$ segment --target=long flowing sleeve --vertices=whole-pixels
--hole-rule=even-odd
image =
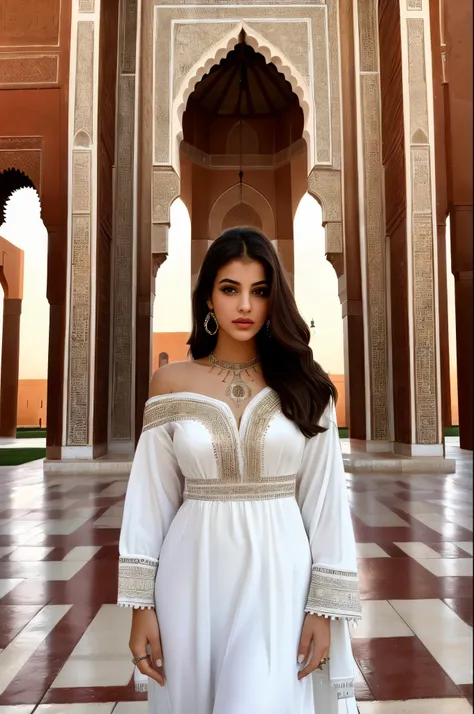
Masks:
[[[125,500],[124,511],[119,544],[119,570],[118,605],[136,608],[153,608],[155,580],[162,544],[173,519],[182,503],[183,479],[174,453],[170,423],[143,429],[137,448],[133,462]]]
[[[320,423],[327,430],[307,440],[298,479],[298,502],[309,541],[312,557],[312,573],[305,612],[331,618],[331,637],[329,671],[326,675],[315,673],[313,680],[315,697],[325,713],[352,714],[357,712],[354,696],[354,663],[350,641],[349,622],[360,620],[361,609],[357,568],[356,548],[334,405],[331,401],[325,411]],[[329,676],[331,687],[327,688],[328,681],[325,677]]]

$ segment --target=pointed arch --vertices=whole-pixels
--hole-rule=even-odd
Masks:
[[[171,163],[178,175],[180,174],[179,147],[183,137],[182,119],[188,99],[203,76],[209,72],[211,68],[225,58],[238,42],[240,32],[244,29],[247,44],[263,56],[267,64],[273,63],[278,71],[282,73],[291,86],[298,99],[304,118],[303,138],[306,142],[308,154],[308,168],[313,167],[315,162],[314,135],[314,104],[311,88],[301,74],[283,52],[271,43],[253,27],[242,21],[223,37],[198,59],[184,77],[178,90],[172,106],[171,123]]]
[[[263,194],[248,184],[243,184],[241,196],[240,185],[236,184],[220,195],[212,207],[209,218],[209,236],[211,240],[215,240],[221,234],[223,227],[224,219],[233,208],[239,204],[242,197],[242,202],[252,208],[257,214],[261,221],[262,229],[266,236],[271,240],[275,240],[275,220],[272,208],[270,204]]]

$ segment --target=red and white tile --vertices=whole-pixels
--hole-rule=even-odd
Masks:
[[[118,541],[127,479],[116,474],[44,476],[40,462],[19,467],[0,467],[0,714],[146,714],[146,695],[134,693],[128,639],[131,611],[116,608]],[[469,714],[472,710],[472,460],[464,456],[455,475],[347,476],[358,553],[363,607],[363,621],[353,632],[353,647],[357,665],[356,688],[360,714]]]

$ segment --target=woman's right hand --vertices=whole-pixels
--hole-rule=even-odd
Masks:
[[[151,609],[133,610],[132,626],[129,643],[129,647],[134,657],[138,657],[147,655],[147,644],[151,652],[147,659],[142,660],[136,665],[141,673],[155,680],[160,686],[164,686],[165,680],[163,670],[163,659],[158,619],[155,610]]]

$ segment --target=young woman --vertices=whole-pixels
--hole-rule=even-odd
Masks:
[[[309,331],[298,310],[271,241],[254,229],[229,229],[211,245],[203,263],[193,297],[193,330],[189,341],[191,361],[167,365],[153,375],[142,428],[127,491],[120,543],[118,604],[134,608],[130,647],[142,679],[149,682],[149,714],[357,714],[354,697],[353,668],[348,622],[360,618],[356,553],[335,416],[335,390],[309,349]]]

